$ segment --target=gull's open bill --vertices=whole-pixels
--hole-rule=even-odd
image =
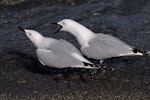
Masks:
[[[54,22],[55,23],[51,23],[51,24],[56,25],[58,29],[52,34],[54,34],[58,33],[62,28],[62,26]]]

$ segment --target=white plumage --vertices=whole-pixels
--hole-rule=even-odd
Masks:
[[[97,34],[93,32],[84,26],[78,23],[77,22],[70,19],[64,19],[56,23],[62,27],[60,30],[61,31],[65,31],[70,33],[75,36],[81,47],[81,52],[85,55],[90,58],[103,60],[107,58],[117,57],[124,56],[132,56],[137,55],[142,56],[143,54],[142,52],[136,49],[135,49],[124,42],[115,37],[106,34],[98,33]]]
[[[83,56],[78,49],[68,42],[62,39],[58,40],[59,39],[50,38],[42,36],[39,32],[33,30],[29,30],[20,28],[21,30],[25,32],[26,35],[36,47],[36,53],[38,58],[41,63],[42,64],[46,66],[54,67],[59,68],[71,67],[82,68],[87,68],[91,69],[95,68],[99,68],[100,67],[95,67],[95,65],[91,62],[84,58]]]

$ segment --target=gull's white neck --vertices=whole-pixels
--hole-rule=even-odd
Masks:
[[[88,43],[93,36],[95,36],[95,33],[90,30],[84,26],[78,23],[75,23],[75,25],[72,25],[70,31],[69,32],[74,35],[81,46],[88,45]]]
[[[31,40],[32,42],[36,47],[37,48],[42,48],[40,49],[44,48],[43,41],[45,37],[41,36],[43,35],[39,35],[37,36],[36,36]]]

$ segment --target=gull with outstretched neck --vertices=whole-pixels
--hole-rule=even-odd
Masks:
[[[134,55],[143,56],[144,54],[145,53],[141,51],[131,46],[130,46],[124,42],[117,38],[113,36],[106,34],[101,33],[97,33],[97,34],[93,32],[89,29],[73,20],[69,19],[64,19],[56,23],[57,25],[61,26],[61,30],[60,28],[59,31],[65,31],[70,33],[75,36],[81,47],[81,52],[88,57],[91,58],[100,60],[100,63],[102,63],[104,59],[109,58],[125,56],[136,56]]]
[[[31,41],[36,47],[36,54],[38,59],[41,63],[42,64],[46,66],[59,68],[72,67],[80,68],[95,69],[100,68],[100,66],[96,65],[89,61],[85,58],[83,56],[77,48],[68,42],[62,39],[59,40],[57,39],[46,37],[45,37],[38,32],[34,30],[22,29],[24,28],[19,27],[19,29],[23,31],[25,34]]]

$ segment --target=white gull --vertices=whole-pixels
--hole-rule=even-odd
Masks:
[[[77,48],[68,42],[62,39],[59,40],[57,39],[46,37],[45,37],[38,32],[34,30],[22,29],[24,28],[19,27],[19,29],[23,31],[26,35],[36,47],[36,54],[38,59],[41,63],[42,64],[46,66],[59,68],[72,67],[81,68],[96,69],[100,67],[95,65],[93,63],[89,61],[85,58],[83,56]]]

